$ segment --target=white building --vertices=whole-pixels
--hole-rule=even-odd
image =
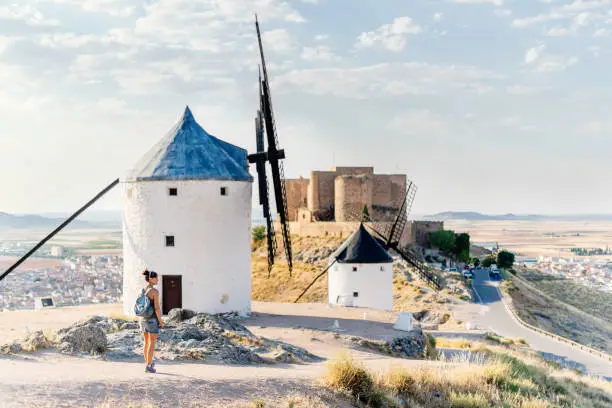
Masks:
[[[50,250],[50,255],[53,257],[62,257],[63,255],[63,248],[60,246],[52,246]]]
[[[146,283],[141,274],[145,268],[159,273],[160,279],[161,306],[164,314],[174,308],[181,307],[200,312],[215,313],[230,312],[249,313],[251,306],[251,230],[252,178],[248,170],[247,151],[208,134],[195,120],[188,107],[182,118],[172,130],[144,156],[131,173],[122,180],[124,277],[123,284],[124,312],[133,315],[133,306],[136,298]]]
[[[328,303],[332,305],[338,305],[360,307],[387,310],[393,310],[393,276],[392,257],[361,224],[359,229],[348,238],[330,257],[330,263],[336,261],[328,272]]]

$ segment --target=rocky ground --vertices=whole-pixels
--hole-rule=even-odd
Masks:
[[[242,318],[235,314],[210,315],[182,309],[174,309],[170,313],[159,336],[156,354],[157,358],[163,361],[187,360],[223,364],[242,364],[304,363],[320,361],[322,359],[301,347],[255,335],[241,323]],[[42,349],[56,349],[66,354],[95,356],[112,361],[133,361],[142,359],[143,341],[138,322],[118,318],[95,316],[76,323],[53,334],[39,330],[31,333],[25,339],[0,346],[0,354],[14,354]],[[386,341],[373,340],[358,336],[344,336],[344,341],[354,346],[366,348],[397,357],[418,359],[426,357],[435,351],[435,343],[425,336],[420,326],[415,329]],[[340,338],[342,330],[338,324],[337,329],[332,326],[327,331],[337,331]],[[429,313],[419,316],[423,318]]]
[[[91,308],[59,308],[41,315],[33,311],[26,313],[3,313],[0,320],[6,326],[30,328],[30,333],[25,340],[13,341],[1,347],[0,362],[0,407],[40,406],[42,400],[49,407],[88,406],[98,408],[130,406],[125,400],[137,401],[136,407],[216,406],[241,401],[253,405],[255,400],[264,399],[267,406],[288,407],[286,397],[296,393],[312,394],[318,389],[317,381],[326,371],[329,363],[346,352],[375,371],[388,370],[394,367],[415,367],[421,364],[435,365],[439,362],[424,359],[431,349],[431,341],[419,328],[409,332],[393,330],[396,313],[354,308],[333,308],[319,304],[282,304],[254,302],[252,315],[245,319],[232,315],[196,315],[185,311],[172,313],[161,332],[156,354],[158,375],[143,374],[141,335],[136,328],[138,323],[119,317],[120,305],[108,310],[106,316],[86,317],[96,311]],[[65,316],[76,316],[79,311],[81,320],[73,325]],[[0,340],[12,331],[3,331],[0,324]],[[338,399],[331,405],[325,404],[320,406],[343,406]],[[296,404],[300,407],[319,406]]]

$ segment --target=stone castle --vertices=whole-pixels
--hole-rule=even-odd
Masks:
[[[286,180],[289,221],[295,221],[307,219],[314,221],[328,221],[345,222],[358,220],[365,204],[372,218],[381,219],[387,213],[399,210],[406,194],[407,175],[395,174],[375,174],[373,167],[337,167],[329,171],[312,171],[309,179],[296,179]]]
[[[348,236],[358,227],[364,205],[367,206],[369,215],[374,219],[380,221],[393,221],[406,196],[407,178],[405,174],[374,174],[374,167],[336,167],[329,171],[312,171],[309,179],[302,178],[286,180],[289,225],[293,234],[304,236],[325,236],[329,235]],[[405,228],[401,243],[406,244],[416,243],[426,246],[429,240],[429,233],[443,228],[443,222],[417,221],[409,221]]]

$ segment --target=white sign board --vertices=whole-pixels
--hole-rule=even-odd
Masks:
[[[413,329],[413,317],[412,313],[405,312],[401,312],[398,317],[394,326],[393,327],[395,330],[410,331]]]

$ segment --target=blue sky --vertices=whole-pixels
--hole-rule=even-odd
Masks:
[[[420,186],[413,209],[417,214],[449,210],[472,210],[493,213],[610,213],[612,196],[605,182],[609,172],[611,84],[612,0],[455,0],[421,1],[378,0],[25,0],[0,6],[0,183],[3,189],[0,211],[23,212],[67,211],[75,209],[116,177],[123,175],[178,119],[187,103],[205,130],[227,141],[254,151],[253,118],[257,104],[257,53],[252,14],[259,13],[272,83],[272,93],[280,141],[287,151],[286,170],[287,177],[308,176],[310,170],[349,165],[373,165],[377,172],[405,173]],[[120,209],[116,192],[96,205],[96,209]]]

